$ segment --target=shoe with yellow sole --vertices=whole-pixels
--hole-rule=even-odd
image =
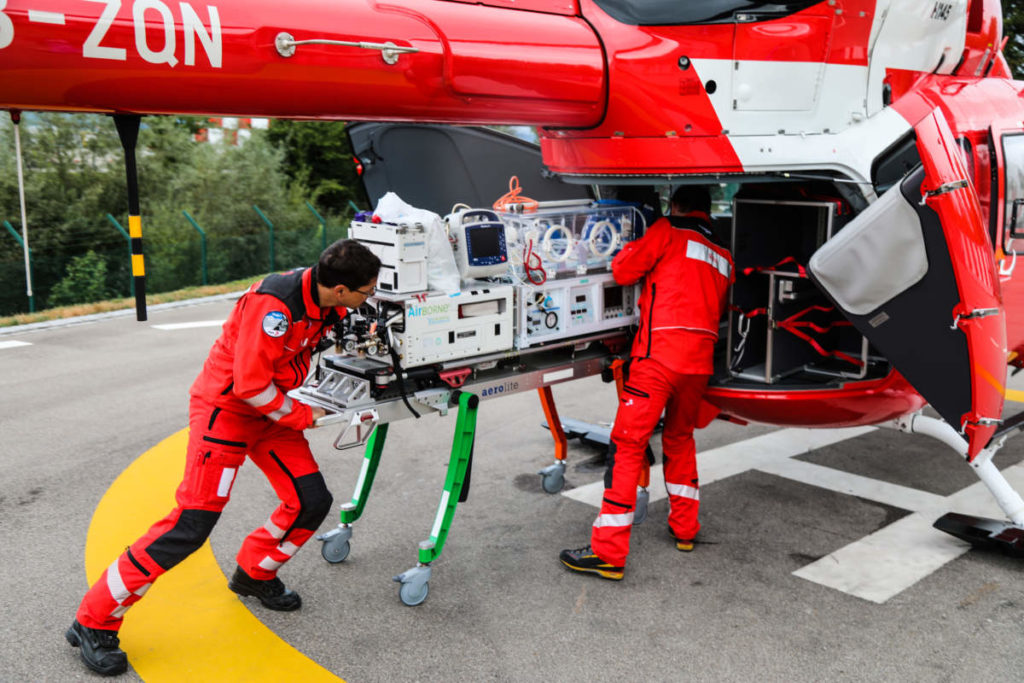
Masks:
[[[676,549],[683,552],[690,552],[694,550],[695,539],[681,539],[675,536],[675,534],[670,525],[668,529],[675,542]]]
[[[577,549],[566,549],[561,551],[559,559],[566,567],[577,572],[592,573],[609,580],[621,580],[624,575],[624,567],[612,565],[603,561],[593,552],[590,545]]]

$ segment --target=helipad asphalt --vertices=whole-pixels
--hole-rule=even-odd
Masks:
[[[537,396],[530,392],[482,403],[469,500],[459,510],[424,605],[405,607],[391,577],[415,564],[417,543],[428,536],[441,491],[454,418],[433,416],[394,423],[371,497],[344,564],[328,565],[312,541],[281,574],[305,599],[299,613],[268,613],[226,590],[238,543],[273,509],[275,497],[256,467],[244,467],[210,545],[164,578],[129,615],[123,637],[133,668],[124,680],[170,681],[295,680],[406,681],[425,680],[969,681],[1016,680],[1024,669],[1024,587],[1021,561],[965,549],[928,526],[940,512],[929,504],[973,505],[974,476],[955,454],[929,439],[881,430],[812,433],[761,426],[714,425],[698,435],[702,458],[702,542],[692,554],[677,553],[664,531],[665,499],[653,502],[649,520],[636,529],[626,580],[616,583],[570,574],[556,560],[559,549],[585,544],[595,510],[588,497],[603,475],[597,451],[574,443],[564,493],[544,494],[535,472],[553,459]],[[9,331],[0,338],[0,543],[0,584],[7,588],[0,653],[0,681],[93,680],[62,637],[88,581],[158,514],[181,474],[181,430],[187,425],[187,390],[232,304],[230,299],[152,311],[148,323],[113,316],[84,324]],[[561,414],[594,421],[611,420],[616,402],[611,387],[593,378],[554,388]],[[349,498],[362,453],[332,449],[333,429],[307,432],[337,503]],[[1024,441],[1011,442],[995,460],[1017,482]],[[865,589],[883,583],[891,596]]]

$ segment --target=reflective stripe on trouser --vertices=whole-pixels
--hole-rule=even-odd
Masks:
[[[309,540],[331,509],[332,498],[302,433],[272,422],[266,427],[267,437],[250,449],[249,458],[260,468],[270,481],[281,502],[264,524],[258,527],[245,539],[237,556],[237,564],[254,579],[270,579]]]
[[[309,480],[319,478],[321,491],[300,495],[293,480],[277,470],[265,471],[274,488],[294,513],[279,515],[280,507],[270,518],[282,531],[273,543],[291,542],[286,548],[292,555],[309,536],[309,532],[288,535],[291,525],[307,509],[299,504],[299,498],[312,501],[315,514],[306,512],[307,520],[319,514],[317,525],[329,509],[330,500],[302,433],[279,426],[262,417],[247,417],[221,410],[194,398],[190,405],[190,431],[184,477],[175,494],[177,507],[155,524],[114,561],[85,595],[77,613],[77,620],[86,627],[117,630],[127,609],[139,600],[157,578],[186,558],[206,541],[230,497],[233,485],[248,449],[265,454],[280,449],[296,471]],[[275,573],[263,571],[263,575],[251,574],[256,578],[270,578]],[[260,527],[269,536],[270,532]]]
[[[690,375],[673,372],[653,359],[633,360],[630,364],[628,378],[624,385],[611,435],[612,444],[609,453],[609,467],[605,479],[605,491],[599,515],[592,529],[591,544],[594,551],[602,560],[616,566],[624,566],[628,552],[638,483],[647,445],[664,410],[665,426],[662,442],[665,455],[665,473],[667,481],[683,484],[693,489],[695,495],[669,495],[671,505],[669,523],[678,538],[692,538],[699,530],[695,451],[692,435],[699,405],[709,377],[705,375]]]

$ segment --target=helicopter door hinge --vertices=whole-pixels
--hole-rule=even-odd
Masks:
[[[952,181],[941,185],[935,189],[924,192],[920,201],[920,205],[925,205],[927,199],[960,189],[968,187],[969,183],[968,179],[962,179],[960,180]]]
[[[997,418],[979,417],[974,420],[964,420],[959,433],[962,435],[966,435],[966,430],[967,426],[985,427],[992,426],[998,426],[1002,424],[1003,420]]]
[[[998,308],[985,308],[981,309],[976,309],[964,314],[957,314],[955,317],[950,329],[954,330],[958,328],[961,320],[969,320],[992,316],[998,314],[1000,309]]]

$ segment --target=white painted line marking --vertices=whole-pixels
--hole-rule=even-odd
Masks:
[[[794,460],[786,460],[762,465],[756,468],[764,472],[825,489],[859,497],[902,509],[915,511],[931,508],[935,509],[942,506],[945,498],[938,495],[807,462]]]
[[[32,345],[27,342],[17,341],[0,341],[0,349],[12,348]]]
[[[876,603],[880,604],[934,572],[969,549],[968,545],[932,527],[933,515],[916,512],[793,572],[794,575]]]
[[[50,24],[61,25],[65,25],[65,16],[63,13],[35,10],[28,10],[28,18],[30,22]]]
[[[797,576],[879,604],[883,603],[918,582],[968,550],[970,545],[932,527],[933,521],[948,511],[998,519],[1006,518],[987,489],[980,481],[946,497],[802,461],[792,460],[794,456],[871,432],[872,427],[833,430],[785,429],[697,454],[701,486],[744,472],[756,470],[825,489],[858,497],[911,511],[909,515],[794,572]],[[600,508],[604,488],[602,480],[562,493],[567,497]],[[651,467],[650,503],[666,498],[661,464]],[[1024,490],[1024,464],[1008,467],[1003,473],[1014,488]]]
[[[947,497],[938,497],[935,503],[919,510],[794,572],[796,576],[878,603],[883,603],[970,549],[970,545],[932,527],[933,521],[950,510],[995,519],[1006,518],[987,489],[980,481]],[[1002,472],[1010,484],[1019,490],[1024,483],[1024,465],[1013,465]]]
[[[166,330],[174,330],[198,328],[220,326],[224,324],[225,320],[210,320],[206,321],[201,321],[182,323],[152,325],[151,327],[155,329]]]
[[[837,429],[814,429],[792,428],[785,429],[698,453],[697,458],[701,486],[778,461],[782,461],[836,443],[874,431],[874,426]],[[604,490],[603,479],[595,482],[566,491],[562,495],[600,508]],[[662,466],[658,464],[651,467],[650,503],[666,498]]]

